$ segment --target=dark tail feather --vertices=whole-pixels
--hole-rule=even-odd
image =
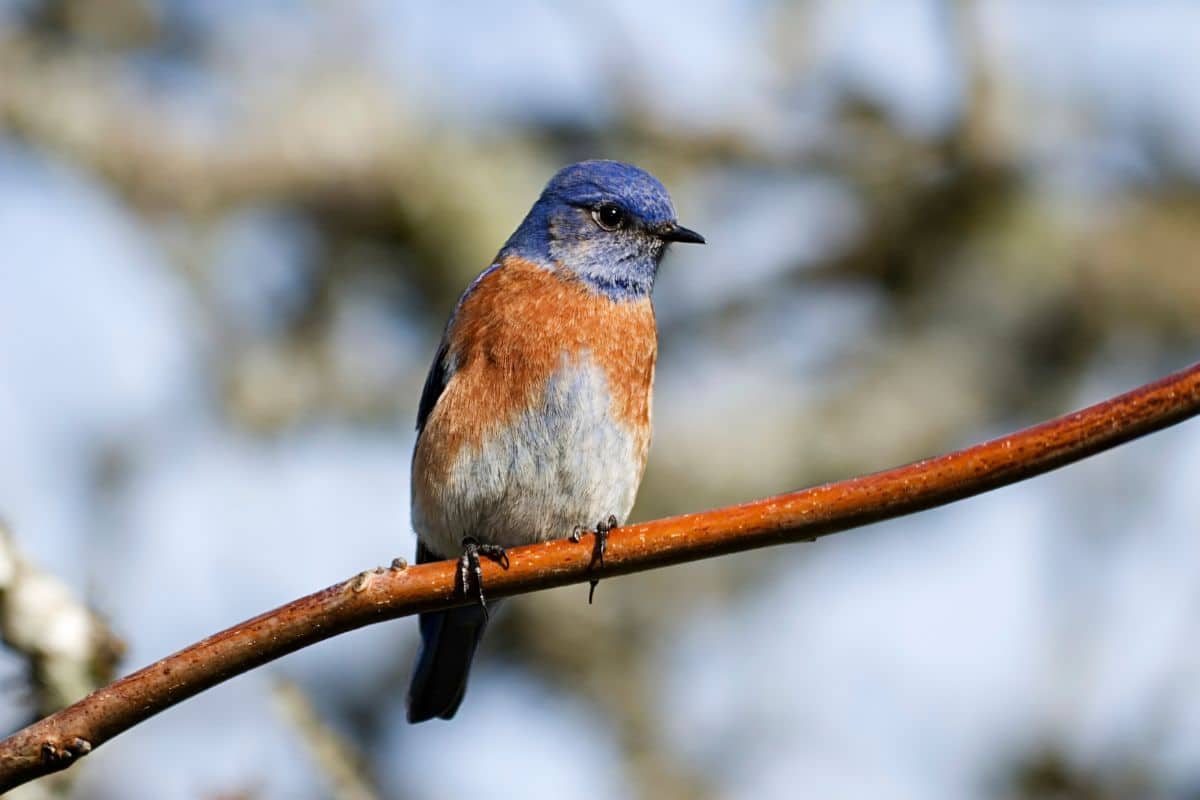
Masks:
[[[407,719],[411,723],[418,723],[436,717],[447,719],[453,718],[465,694],[472,659],[487,624],[487,615],[481,606],[467,606],[444,611],[420,614],[421,649],[409,690]]]

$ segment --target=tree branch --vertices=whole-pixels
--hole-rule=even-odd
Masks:
[[[509,550],[509,569],[487,562],[482,566],[489,596],[501,597],[787,542],[807,541],[858,526],[919,511],[1032,477],[1200,414],[1200,362],[1187,369],[1087,409],[967,449],[879,473],[716,510],[621,527],[611,535],[603,565],[593,564],[591,538],[577,544],[565,539]],[[456,586],[456,565],[449,561],[410,567],[398,561],[389,569],[375,569],[229,628],[95,692],[79,702],[0,741],[0,792],[66,767],[101,744],[147,718],[218,683],[308,645],[369,624],[470,602]]]

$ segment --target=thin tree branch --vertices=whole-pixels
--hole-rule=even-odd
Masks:
[[[1200,362],[1187,369],[1087,409],[967,449],[879,473],[716,510],[625,526],[611,534],[603,565],[593,563],[593,540],[576,543],[565,539],[510,550],[508,570],[489,562],[482,569],[489,596],[506,596],[788,542],[806,541],[884,519],[902,516],[1032,477],[1200,414]],[[0,792],[66,767],[101,744],[147,718],[218,683],[308,645],[369,624],[470,602],[456,584],[456,565],[449,561],[410,567],[398,561],[390,568],[364,573],[221,632],[92,693],[83,700],[0,741]]]

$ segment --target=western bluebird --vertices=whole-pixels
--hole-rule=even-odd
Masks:
[[[449,319],[420,400],[412,472],[412,518],[418,537],[416,560],[422,563],[464,554],[460,566],[464,592],[472,565],[478,583],[478,554],[503,558],[503,548],[547,540],[597,524],[599,553],[608,530],[622,523],[631,509],[643,473],[651,429],[651,399],[657,344],[651,293],[660,261],[670,242],[704,243],[703,236],[679,225],[668,192],[653,175],[626,163],[596,160],[570,165],[557,173],[494,260],[464,291]],[[488,620],[479,586],[481,604],[419,615],[422,644],[408,696],[408,721],[452,718],[463,699],[472,658]]]

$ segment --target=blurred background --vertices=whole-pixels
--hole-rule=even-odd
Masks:
[[[261,611],[412,551],[407,482],[417,399],[444,320],[460,290],[492,257],[556,168],[585,157],[622,158],[654,171],[671,190],[682,219],[710,241],[667,256],[655,295],[661,334],[653,448],[635,519],[698,510],[913,461],[1097,401],[1194,361],[1200,348],[1200,4],[1189,1],[860,0],[553,3],[0,0],[0,513],[6,521],[0,568],[0,724],[7,733],[87,689]],[[411,728],[402,719],[417,626],[409,619],[342,636],[222,685],[118,737],[65,775],[28,786],[20,798],[1102,798],[1200,798],[1200,427],[1193,422],[1042,478],[943,509],[824,540],[603,582],[590,608],[582,586],[516,599],[493,625],[458,718]]]

